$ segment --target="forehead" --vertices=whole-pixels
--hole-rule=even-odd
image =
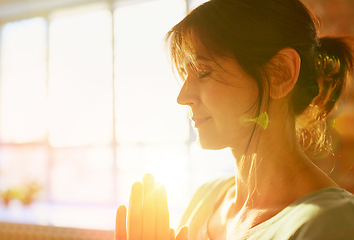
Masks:
[[[177,58],[184,61],[188,61],[192,60],[193,61],[197,59],[212,59],[210,53],[212,48],[210,43],[207,43],[207,39],[202,37],[200,31],[195,30],[193,26],[187,25],[179,25],[173,32],[171,36],[171,48]]]
[[[184,29],[178,33],[176,37],[180,39],[174,43],[180,43],[174,48],[178,50],[175,54],[175,60],[182,65],[187,64],[192,64],[196,66],[196,67],[200,64],[214,65],[215,66],[229,65],[229,63],[235,63],[236,60],[232,54],[226,53],[222,50],[217,47],[214,43],[210,42],[207,38],[200,36],[200,33],[191,29]]]
[[[201,36],[200,31],[196,31],[192,26],[187,26],[183,25],[176,28],[170,37],[171,43],[172,57],[179,74],[183,73],[186,68],[186,66],[191,64],[194,69],[199,69],[206,70],[205,67],[210,66],[215,72],[215,70],[219,73],[224,72],[240,76],[240,73],[242,76],[246,75],[236,60],[234,56],[229,53],[225,53],[222,49],[218,49],[217,45],[209,41],[208,38]]]

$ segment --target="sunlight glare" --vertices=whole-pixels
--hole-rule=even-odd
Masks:
[[[49,31],[50,42],[49,89],[49,137],[50,143],[54,146],[72,146],[92,144],[106,144],[110,142],[112,137],[112,104],[113,100],[112,85],[112,66],[111,15],[108,10],[102,10],[71,16],[58,17],[52,20]]]
[[[181,0],[160,0],[120,7],[115,10],[115,33],[116,37],[115,48],[116,89],[115,90],[117,102],[116,109],[116,124],[117,128],[116,135],[119,143],[136,142],[150,143],[173,142],[182,142],[189,138],[187,113],[185,108],[177,105],[176,100],[179,88],[173,76],[164,51],[163,39],[168,30],[185,15],[185,2]]]
[[[47,23],[44,18],[34,18],[10,23],[4,25],[1,42],[1,63],[0,70],[1,86],[0,99],[1,105],[0,110],[1,117],[0,128],[1,138],[2,142],[16,143],[20,143],[36,141],[44,141],[47,133],[46,128],[46,98],[47,93],[46,88],[46,35]]]

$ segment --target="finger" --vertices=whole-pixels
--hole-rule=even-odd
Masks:
[[[124,205],[120,205],[117,210],[116,217],[116,223],[115,227],[114,240],[127,240],[126,227],[126,208]]]
[[[142,184],[139,182],[135,182],[132,187],[129,204],[128,219],[128,239],[131,240],[139,240],[141,239],[142,229],[142,197],[143,191]]]
[[[173,228],[171,228],[170,231],[170,240],[175,240],[175,232]]]
[[[184,227],[181,227],[176,237],[176,240],[187,240],[188,238],[188,227],[186,226],[182,226]]]
[[[143,205],[142,209],[143,219],[142,240],[150,240],[155,239],[155,230],[156,216],[155,195],[154,191],[155,189],[155,181],[152,175],[150,174],[146,174],[143,179]]]
[[[168,210],[167,197],[165,187],[161,184],[157,184],[156,188],[156,192],[155,196],[156,200],[156,239],[159,240],[168,240],[170,236],[169,212]]]

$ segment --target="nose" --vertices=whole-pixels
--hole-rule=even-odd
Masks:
[[[177,98],[177,103],[181,105],[185,105],[192,106],[197,104],[199,100],[197,82],[196,84],[196,79],[191,79],[193,78],[189,75],[182,86],[182,87]]]

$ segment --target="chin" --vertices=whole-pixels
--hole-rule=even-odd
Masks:
[[[198,134],[197,141],[198,145],[203,149],[214,150],[218,150],[222,149],[227,148],[227,146],[218,142],[215,138],[211,137],[202,137],[199,135]]]

